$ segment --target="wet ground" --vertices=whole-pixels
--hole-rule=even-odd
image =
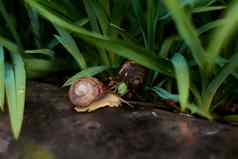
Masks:
[[[66,90],[52,86],[52,85],[30,82],[28,90],[27,105],[25,115],[23,131],[21,135],[20,140],[16,142],[11,136],[8,118],[5,114],[0,114],[0,159],[158,159],[234,159],[238,158],[238,127],[235,127],[227,125],[189,117],[173,113],[163,111],[155,108],[131,110],[125,109],[104,109],[91,113],[77,113],[73,112],[67,98]]]

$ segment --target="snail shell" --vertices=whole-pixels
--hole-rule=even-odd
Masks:
[[[73,104],[78,107],[86,107],[90,105],[91,103],[100,98],[106,93],[103,92],[105,92],[103,83],[93,77],[84,77],[82,78],[74,83],[75,84],[71,85],[69,92],[69,98],[72,103]]]
[[[122,66],[119,72],[119,75],[122,80],[128,84],[128,86],[132,89],[136,89],[140,87],[144,82],[144,80],[147,74],[147,69],[143,66],[133,61],[127,60]]]

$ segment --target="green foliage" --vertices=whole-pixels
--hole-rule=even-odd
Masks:
[[[86,0],[78,1],[52,0],[48,1],[42,0],[28,0],[22,1],[18,0],[0,1],[0,109],[5,110],[4,103],[7,103],[13,132],[16,139],[19,135],[23,119],[25,92],[26,79],[37,78],[43,78],[48,75],[67,70],[75,74],[66,81],[64,86],[68,86],[82,77],[98,75],[107,71],[113,76],[112,69],[118,71],[122,61],[129,59],[145,66],[150,70],[146,80],[145,88],[152,88],[157,95],[164,99],[173,100],[180,103],[182,111],[194,113],[209,119],[214,119],[216,111],[225,102],[230,102],[234,98],[233,91],[225,88],[233,84],[236,91],[238,75],[237,67],[238,51],[236,36],[238,17],[238,5],[237,1],[209,0],[130,0]],[[128,91],[124,84],[120,84],[117,90],[123,94]],[[235,118],[235,115],[225,119]]]
[[[172,62],[174,66],[175,72],[175,77],[177,81],[177,85],[179,94],[179,101],[181,105],[182,111],[185,111],[186,108],[188,108],[189,91],[190,85],[190,81],[189,68],[186,59],[180,54],[175,54],[173,58],[172,57]]]
[[[94,76],[98,74],[111,68],[111,66],[104,65],[106,66],[97,66],[88,68],[83,70],[76,74],[72,77],[67,80],[64,84],[63,86],[67,86],[71,85],[76,81],[83,77],[87,77]]]
[[[25,2],[53,24],[73,33],[81,39],[97,47],[96,52],[102,57],[102,64],[113,64],[115,59],[115,54],[135,61],[155,71],[150,74],[154,77],[148,80],[155,79],[161,73],[176,79],[177,83],[170,82],[170,86],[177,85],[178,91],[178,98],[183,111],[188,110],[192,112],[211,119],[213,118],[211,108],[217,103],[213,103],[214,96],[230,74],[235,75],[236,63],[236,57],[235,53],[231,60],[226,60],[226,65],[221,64],[215,69],[214,67],[217,63],[218,56],[224,43],[235,29],[236,19],[237,15],[235,14],[237,2],[229,9],[226,4],[217,1],[205,1],[201,3],[197,1],[189,1],[167,0],[162,3],[159,1],[149,0],[145,2],[140,0],[133,0],[129,5],[123,1],[124,8],[128,8],[127,12],[127,16],[114,18],[112,12],[116,10],[113,6],[116,2],[109,3],[109,1],[100,2],[93,0],[83,2],[87,15],[89,19],[90,27],[86,27],[78,26],[64,16],[56,14],[56,9],[52,6],[41,1],[34,1],[26,0]],[[175,32],[167,39],[166,28],[174,28],[171,24],[171,17],[176,25],[179,35]],[[214,20],[206,18],[215,13],[217,14],[227,9],[227,15],[223,18]],[[208,14],[202,19],[200,23],[195,25],[192,21],[194,14]],[[215,29],[219,30],[211,35],[213,37],[220,36],[217,38],[213,38],[208,45],[206,36],[204,39],[204,33],[209,33]],[[167,95],[172,94],[172,89],[162,89]],[[123,26],[123,19],[130,22]],[[157,89],[157,93],[161,95],[161,89]],[[201,25],[199,29],[195,29],[197,25]],[[118,22],[114,24],[111,25],[112,22]],[[231,25],[226,26],[226,22]],[[113,11],[109,9],[113,7]],[[127,27],[126,31],[123,27]],[[157,56],[156,52],[160,53]],[[179,54],[174,53],[179,52]]]
[[[0,107],[2,111],[4,110],[4,106],[5,100],[4,102],[5,96],[5,87],[4,83],[5,79],[5,65],[4,61],[5,57],[4,59],[5,54],[4,56],[4,51],[2,47],[0,47]]]

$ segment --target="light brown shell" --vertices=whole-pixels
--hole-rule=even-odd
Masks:
[[[90,105],[90,104],[104,95],[104,86],[102,82],[93,77],[84,77],[77,81],[70,87],[68,95],[69,95],[69,98],[73,105],[77,106],[78,107],[86,107]]]

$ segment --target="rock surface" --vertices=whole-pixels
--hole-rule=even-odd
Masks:
[[[91,113],[76,113],[72,111],[71,106],[67,99],[67,95],[66,90],[51,85],[33,82],[30,82],[28,87],[27,104],[25,115],[23,130],[20,138],[17,142],[12,138],[10,129],[8,116],[4,114],[0,114],[0,159],[157,159],[232,159],[238,158],[238,127],[235,127],[214,122],[213,123],[203,120],[164,111],[154,108],[130,110],[126,109],[104,109]]]

